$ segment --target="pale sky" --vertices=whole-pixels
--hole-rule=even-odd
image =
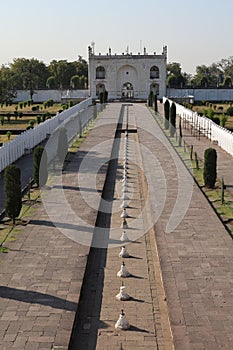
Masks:
[[[66,59],[68,61],[73,61],[80,55],[87,60],[87,48],[91,42],[95,42],[95,52],[104,54],[108,52],[108,48],[112,47],[112,53],[123,53],[129,46],[129,51],[136,54],[145,46],[149,54],[154,52],[161,53],[164,45],[168,45],[168,62],[181,62],[182,70],[193,74],[197,65],[204,64],[208,65],[233,55],[232,40],[232,24],[233,0],[218,1],[214,0],[120,0],[116,1],[110,0],[39,0],[35,1],[29,0],[1,0],[0,41],[0,65],[10,63],[16,58],[20,57],[31,58],[37,58],[47,64],[52,60]]]

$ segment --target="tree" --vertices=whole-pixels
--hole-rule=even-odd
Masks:
[[[63,126],[59,131],[58,140],[57,153],[58,159],[59,159],[61,163],[63,163],[67,154],[68,150],[68,143],[67,132],[65,128]]]
[[[158,111],[157,98],[157,94],[155,94],[154,97],[154,108],[156,114]]]
[[[218,61],[218,66],[222,73],[222,77],[223,76],[225,77],[230,76],[232,80],[233,78],[233,56],[228,57],[230,58],[224,59],[222,59],[219,63]]]
[[[217,154],[216,150],[212,148],[209,148],[205,150],[204,157],[204,172],[203,170],[204,185],[209,188],[214,188],[216,180],[217,174]]]
[[[181,118],[179,118],[179,147],[181,147],[182,143],[182,129]]]
[[[4,103],[3,102],[9,103],[12,99],[12,98],[16,97],[16,87],[14,78],[10,68],[8,67],[2,66],[0,70],[0,103]]]
[[[11,131],[7,131],[6,134],[8,140],[9,142],[12,134],[12,132]]]
[[[49,76],[46,82],[46,87],[49,89],[55,89],[56,87],[56,83],[55,78],[54,76],[50,76],[50,78]]]
[[[168,99],[167,99],[164,104],[164,108],[165,124],[165,129],[168,130],[169,128],[169,120],[170,104]]]
[[[75,75],[71,77],[71,79],[70,84],[71,88],[75,89],[79,89],[80,87],[80,77],[77,75]]]
[[[79,55],[78,58],[78,60],[74,62],[73,63],[76,69],[76,73],[79,77],[84,76],[86,79],[88,76],[88,64],[86,60],[82,58],[83,57]]]
[[[232,80],[231,76],[225,76],[222,86],[227,88],[231,88],[232,86]]]
[[[152,107],[153,101],[153,91],[151,90],[148,97],[148,106],[151,107]]]
[[[11,65],[11,71],[15,80],[17,89],[26,89],[30,91],[30,96],[32,100],[35,89],[44,87],[47,79],[49,75],[49,73],[46,66],[43,62],[38,60],[34,58],[30,59],[22,58],[16,58]]]
[[[105,89],[103,99],[104,103],[107,103],[108,99],[108,91],[106,90]]]
[[[47,154],[45,148],[42,146],[37,146],[34,150],[34,167],[33,174],[34,180],[37,185],[37,186],[42,187],[46,184],[48,176],[47,163]]]
[[[22,204],[21,186],[21,182],[20,178],[21,174],[20,170],[16,165],[12,164],[6,167],[4,171],[4,181],[5,203],[5,210],[10,219],[12,219],[14,225],[16,219],[19,215],[21,210]]]
[[[52,76],[54,77],[55,81],[56,88],[62,89],[70,87],[70,83],[71,77],[75,75],[76,73],[76,69],[74,64],[70,62],[67,62],[67,60],[60,60],[58,61],[54,60],[52,61],[51,61],[49,66],[48,68]]]
[[[181,71],[181,67],[180,63],[174,62],[167,64],[167,86],[172,87],[178,87],[176,86],[182,87],[186,85],[188,75],[184,73],[184,75]]]
[[[103,104],[104,102],[104,92],[100,92],[99,96],[100,102],[100,104]]]
[[[196,72],[193,78],[192,79],[192,84],[196,87],[202,87],[215,86],[215,87],[222,83],[222,77],[223,75],[221,70],[217,64],[213,63],[212,65],[208,66],[204,65],[200,65],[196,67]]]
[[[172,138],[175,134],[176,130],[176,106],[174,102],[173,101],[170,109],[169,119],[170,123],[170,135]]]

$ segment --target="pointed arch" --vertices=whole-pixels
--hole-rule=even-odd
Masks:
[[[96,69],[96,79],[105,79],[106,71],[105,73],[105,68],[102,66],[98,66]]]
[[[158,79],[160,75],[159,69],[158,67],[154,65],[154,66],[151,67],[150,72],[150,79]]]

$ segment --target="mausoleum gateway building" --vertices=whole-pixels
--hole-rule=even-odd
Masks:
[[[120,54],[113,54],[110,47],[108,54],[103,55],[100,53],[96,56],[93,47],[88,46],[89,68],[89,87],[91,97],[98,98],[101,91],[108,91],[108,99],[147,99],[151,90],[156,93],[159,99],[166,95],[166,75],[167,53],[167,46],[164,46],[161,54],[147,54],[145,47],[143,54],[138,53],[137,55],[128,52]]]

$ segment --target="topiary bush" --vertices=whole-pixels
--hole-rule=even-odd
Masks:
[[[6,167],[4,171],[4,181],[5,203],[5,211],[9,218],[13,220],[13,224],[15,224],[15,219],[19,216],[22,206],[21,184],[21,179],[20,181],[21,174],[20,170],[16,165],[12,164]]]
[[[172,138],[175,134],[176,130],[176,106],[174,102],[173,102],[171,106],[169,115],[170,127],[170,135]]]
[[[47,163],[47,155],[46,151],[43,146],[37,146],[34,150],[34,163],[33,176],[34,180],[37,185],[37,186],[42,187],[46,184],[48,176]]]
[[[231,107],[228,107],[227,112],[226,110],[227,115],[233,116],[233,106],[229,106]]]
[[[205,150],[204,157],[204,169],[203,173],[204,185],[209,188],[214,188],[217,176],[217,154],[216,150],[212,148],[209,148]]]
[[[155,94],[154,97],[154,110],[156,114],[158,111],[157,97],[157,94]]]
[[[151,90],[148,97],[148,106],[151,107],[152,107],[153,103],[153,91]]]
[[[166,130],[170,129],[169,128],[169,117],[170,105],[168,100],[166,100],[164,104],[164,111],[165,121],[165,125],[164,125]]]
[[[63,126],[59,131],[58,139],[57,152],[57,156],[60,162],[63,163],[67,154],[68,150],[68,143],[67,132],[65,128]]]

